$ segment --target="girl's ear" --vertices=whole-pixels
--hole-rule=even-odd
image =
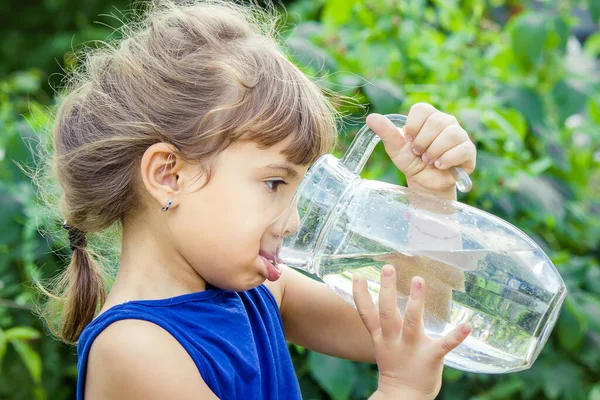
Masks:
[[[157,201],[161,208],[165,206],[171,198],[171,203],[170,208],[175,208],[178,203],[178,195],[182,192],[183,179],[180,173],[183,168],[185,163],[177,153],[172,145],[160,142],[152,145],[143,154],[140,165],[142,182],[145,188],[151,197]]]

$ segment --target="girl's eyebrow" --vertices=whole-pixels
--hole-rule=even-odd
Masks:
[[[286,173],[292,178],[296,178],[300,175],[299,174],[296,170],[289,165],[287,164],[270,164],[266,166],[263,168],[270,170],[278,171],[282,171]]]

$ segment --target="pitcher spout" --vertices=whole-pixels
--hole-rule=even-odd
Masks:
[[[284,265],[298,269],[302,270],[311,274],[315,274],[314,261],[312,254],[300,251],[294,250],[293,248],[283,247],[281,250],[280,255],[279,262]]]

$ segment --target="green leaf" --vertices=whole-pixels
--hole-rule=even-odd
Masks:
[[[356,58],[358,73],[372,80],[379,79],[387,79],[396,78],[389,70],[392,64],[397,63],[402,57],[398,48],[390,47],[387,43],[380,41],[376,41],[370,42],[366,41],[362,41],[355,44],[350,53],[349,57]],[[381,77],[384,73],[387,77]]]
[[[524,382],[517,377],[511,377],[513,378],[502,382],[497,384],[488,392],[481,398],[492,400],[502,400],[510,398],[515,394],[520,392],[524,386]]]
[[[358,18],[362,26],[369,28],[373,27],[377,24],[378,20],[374,15],[374,13],[365,6],[364,2],[355,2],[356,5],[355,8]]]
[[[0,204],[2,205],[0,208],[0,225],[2,228],[2,233],[0,236],[0,245],[7,245],[13,243],[18,238],[21,231],[21,225],[17,222],[17,218],[22,214],[22,205],[16,198],[16,197],[0,186]]]
[[[517,185],[517,196],[515,196],[516,203],[524,210],[536,210],[536,214],[540,219],[545,218],[550,215],[562,222],[565,217],[565,202],[564,198],[555,185],[553,185],[551,180],[544,176],[539,176],[533,177],[523,174],[519,176]]]
[[[402,89],[389,79],[376,79],[371,83],[364,86],[363,89],[373,107],[374,111],[383,114],[398,113],[405,97]]]
[[[562,312],[559,318],[558,327],[558,336],[561,347],[571,352],[576,353],[582,343],[586,331],[588,327],[588,322],[583,313],[579,310],[578,305],[570,298],[568,296],[564,303]]]
[[[588,8],[592,17],[593,23],[596,24],[600,23],[600,2],[597,1],[599,0],[588,0]]]
[[[303,376],[299,376],[298,379],[301,392],[301,398],[309,400],[320,400],[324,399],[323,392],[319,386],[310,376],[305,375]]]
[[[461,371],[453,368],[447,367],[443,369],[443,378],[444,382],[455,382],[459,380],[465,374]]]
[[[570,30],[568,25],[561,16],[557,15],[547,20],[548,28],[548,35],[546,41],[546,46],[548,50],[553,51],[558,50],[561,54],[565,54],[567,42],[570,34]]]
[[[545,18],[540,14],[526,13],[518,16],[511,24],[509,30],[511,45],[517,63],[522,70],[528,71],[538,63],[540,62],[543,50],[548,33]]]
[[[35,141],[39,139],[22,118],[18,118],[13,122],[16,128],[14,132],[9,132],[5,147],[6,157],[0,163],[0,170],[3,163],[6,171],[13,179],[23,181],[29,183],[30,180],[15,163],[16,162],[22,165],[31,165],[33,159],[30,147]]]
[[[540,362],[539,362],[532,368],[519,373],[519,376],[524,383],[522,390],[522,395],[524,399],[539,399],[538,393],[542,390],[545,383],[542,374],[543,368],[539,368]]]
[[[568,117],[579,112],[584,108],[587,99],[586,94],[578,90],[567,81],[561,80],[556,84],[552,90],[552,95],[557,108],[560,121],[558,122],[562,125]]]
[[[22,360],[26,366],[31,376],[36,384],[41,384],[42,364],[41,359],[39,354],[27,343],[23,341],[19,340],[10,340],[11,344]]]
[[[353,365],[355,365],[357,373],[357,379],[352,391],[352,398],[367,399],[373,393],[377,390],[378,384],[378,373],[376,369],[371,365],[366,363],[357,363]]]
[[[333,70],[337,70],[338,68],[337,62],[323,50],[313,44],[313,43],[306,39],[301,37],[296,37],[288,39],[287,43],[291,51],[291,57],[303,66],[311,67],[315,73],[317,72]]]
[[[585,280],[587,289],[600,297],[600,267],[597,265],[591,265],[586,272],[586,278]]]
[[[588,400],[600,400],[600,383],[598,383],[594,385],[589,393],[589,395]]]
[[[40,89],[41,77],[41,71],[37,70],[29,70],[15,73],[11,80],[12,89],[17,92],[24,93],[32,94],[36,92]]]
[[[600,55],[600,31],[593,34],[587,38],[584,44],[583,50],[584,52],[592,57],[596,57]]]
[[[304,355],[306,353],[306,349],[304,347],[294,344],[291,345],[295,348],[294,349],[299,353],[297,354]]]
[[[508,46],[494,46],[487,50],[487,56],[489,59],[488,68],[500,77],[505,81],[509,81],[513,80],[514,70],[512,67],[516,64],[515,57],[516,57],[512,51]]]
[[[535,176],[540,175],[553,165],[553,159],[549,157],[544,157],[531,163],[528,167],[530,173]]]
[[[0,329],[0,372],[1,374],[2,361],[7,349],[7,339],[5,334],[1,327]]]
[[[348,399],[353,390],[354,385],[357,377],[356,367],[352,362],[314,352],[310,352],[308,358],[309,371],[311,375],[334,400],[343,400]]]
[[[506,104],[519,111],[524,115],[531,127],[536,128],[545,125],[545,111],[543,103],[538,93],[528,88],[522,87],[508,87],[501,90],[499,94],[500,99]]]
[[[328,27],[337,27],[345,24],[351,19],[353,7],[357,0],[328,0],[322,11],[321,19],[322,23]]]
[[[487,110],[482,113],[482,122],[490,128],[493,129],[497,129],[510,137],[517,138],[522,141],[527,133],[527,127],[526,120],[520,112],[512,108]]]
[[[590,117],[596,124],[600,124],[600,100],[596,100],[590,97],[588,100],[586,108],[587,112],[587,113]]]
[[[365,81],[364,79],[357,75],[344,72],[339,72],[341,73],[335,75],[333,78],[336,84],[336,90],[345,95],[352,95],[357,89],[362,86]]]
[[[307,39],[313,39],[318,37],[322,34],[323,30],[323,25],[315,21],[303,21],[297,25],[293,32],[293,36],[297,37],[301,37]]]
[[[582,314],[585,315],[587,321],[588,321],[590,329],[599,333],[600,333],[600,298],[590,294],[583,292],[580,297]]]
[[[40,332],[30,327],[26,326],[19,326],[8,329],[5,333],[7,340],[27,340],[38,339],[40,336]]]
[[[568,361],[560,361],[559,363],[549,368],[545,368],[543,372],[546,383],[544,390],[545,394],[551,399],[556,399],[561,398],[571,400],[585,400],[585,394],[581,385],[583,374],[581,367]]]

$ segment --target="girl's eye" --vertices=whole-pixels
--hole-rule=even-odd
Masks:
[[[285,181],[281,180],[269,180],[264,182],[268,183],[267,184],[267,185],[272,192],[277,192],[277,187],[282,184],[284,185],[288,185],[287,184]]]

